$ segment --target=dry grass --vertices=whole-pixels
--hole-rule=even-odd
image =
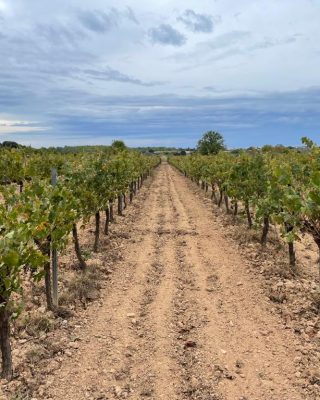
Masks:
[[[285,301],[287,300],[287,296],[285,292],[279,288],[276,290],[272,290],[271,288],[269,295],[269,299],[274,302],[277,303],[281,304]]]
[[[25,329],[27,333],[31,336],[35,336],[35,337],[39,336],[39,334],[43,333],[47,333],[53,330],[55,325],[53,318],[46,314],[34,313],[36,314],[29,314],[25,319]]]
[[[54,315],[50,313],[35,311],[37,312],[29,312],[22,315],[21,317],[14,321],[14,330],[16,334],[25,331],[29,336],[38,337],[43,333],[47,333],[52,331],[55,327]]]
[[[83,304],[85,304],[90,301],[95,300],[99,297],[99,290],[101,289],[100,282],[101,278],[101,274],[98,267],[91,268],[86,271],[81,273],[74,274],[73,278],[69,281],[66,290],[61,295],[59,299],[59,305],[65,305],[75,303],[79,301]]]
[[[21,388],[19,391],[11,396],[10,396],[9,400],[30,400],[32,398],[28,390],[29,389]]]
[[[29,363],[33,364],[38,363],[42,360],[50,357],[50,352],[42,346],[38,345],[36,345],[26,353],[26,358]]]

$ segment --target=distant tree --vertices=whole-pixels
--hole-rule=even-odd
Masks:
[[[202,139],[199,140],[197,147],[197,151],[204,155],[212,154],[216,154],[220,151],[225,149],[224,141],[223,137],[220,133],[212,131],[208,131],[203,135]]]
[[[180,153],[181,157],[182,156],[188,155],[187,154],[185,150],[181,150]]]
[[[121,140],[115,140],[114,142],[113,140],[111,147],[116,150],[118,151],[122,151],[126,149],[127,149],[127,147],[123,141]]]
[[[283,145],[279,144],[278,144],[274,146],[270,145],[265,145],[261,148],[262,152],[269,152],[281,154],[285,154],[289,152],[295,148],[291,146],[287,147]]]
[[[273,146],[271,145],[264,145],[263,147],[262,145],[261,151],[265,153],[266,152],[271,152],[273,150]]]
[[[2,147],[15,148],[19,148],[19,144],[15,142],[11,141],[5,141],[2,143]]]

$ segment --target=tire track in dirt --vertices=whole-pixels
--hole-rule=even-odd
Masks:
[[[240,258],[219,235],[219,228],[213,228],[210,222],[213,218],[201,203],[197,203],[197,197],[183,176],[173,171],[172,178],[176,192],[178,213],[189,216],[189,220],[194,221],[194,227],[199,235],[194,238],[187,238],[186,257],[194,266],[194,277],[203,305],[210,315],[202,338],[207,354],[216,355],[216,359],[213,364],[214,378],[219,384],[220,391],[226,399],[287,399],[293,400],[302,398],[298,390],[294,390],[294,373],[293,362],[295,354],[292,347],[296,339],[282,331],[282,327],[278,320],[271,315],[270,308],[256,284],[244,271],[244,263]]]
[[[172,358],[171,353],[171,340],[172,340],[169,321],[171,320],[171,306],[173,283],[171,278],[173,265],[170,259],[170,250],[167,254],[167,245],[169,241],[170,227],[172,223],[172,214],[168,200],[168,191],[166,183],[167,179],[167,170],[161,175],[161,181],[158,186],[160,195],[158,197],[155,206],[158,210],[158,222],[154,229],[154,233],[157,238],[154,249],[154,255],[140,300],[139,319],[141,343],[141,356],[139,361],[136,365],[135,372],[136,376],[146,376],[133,398],[140,399],[145,397],[151,399],[178,399],[176,395],[177,377],[178,373],[176,364]]]
[[[177,345],[176,352],[177,361],[181,365],[182,371],[182,378],[180,388],[181,399],[217,400],[222,398],[218,392],[216,383],[213,376],[209,361],[212,357],[205,354],[202,342],[202,333],[207,323],[208,319],[207,313],[198,294],[197,278],[194,270],[193,259],[188,257],[188,247],[190,241],[194,241],[197,235],[192,218],[186,213],[179,200],[172,177],[172,170],[168,166],[169,172],[168,184],[170,188],[170,197],[175,215],[176,225],[175,246],[176,258],[178,262],[176,277],[176,294],[174,300],[174,325],[176,329],[176,341]]]

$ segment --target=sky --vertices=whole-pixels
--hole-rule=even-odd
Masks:
[[[299,145],[301,137],[306,136],[320,143],[320,0],[151,0],[125,0],[120,2],[112,0],[0,0],[0,141],[11,140],[34,147],[97,144],[109,144],[116,139],[122,139],[130,146],[163,146],[194,147],[204,132],[211,130],[221,132],[229,148],[256,146],[267,144]]]

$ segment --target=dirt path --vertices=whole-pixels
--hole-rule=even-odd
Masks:
[[[215,226],[213,214],[197,199],[198,195],[192,184],[167,164],[163,164],[157,171],[145,203],[145,213],[134,223],[134,233],[124,250],[123,256],[103,294],[103,304],[94,314],[79,334],[78,348],[66,358],[60,370],[54,373],[47,397],[55,400],[108,399],[157,399],[176,400],[189,399],[216,400],[220,399],[233,400],[296,400],[305,398],[295,386],[295,376],[294,363],[296,342],[294,336],[285,330],[277,316],[272,314],[271,308],[258,283],[246,270],[245,263],[229,243],[219,234],[221,227]]]

